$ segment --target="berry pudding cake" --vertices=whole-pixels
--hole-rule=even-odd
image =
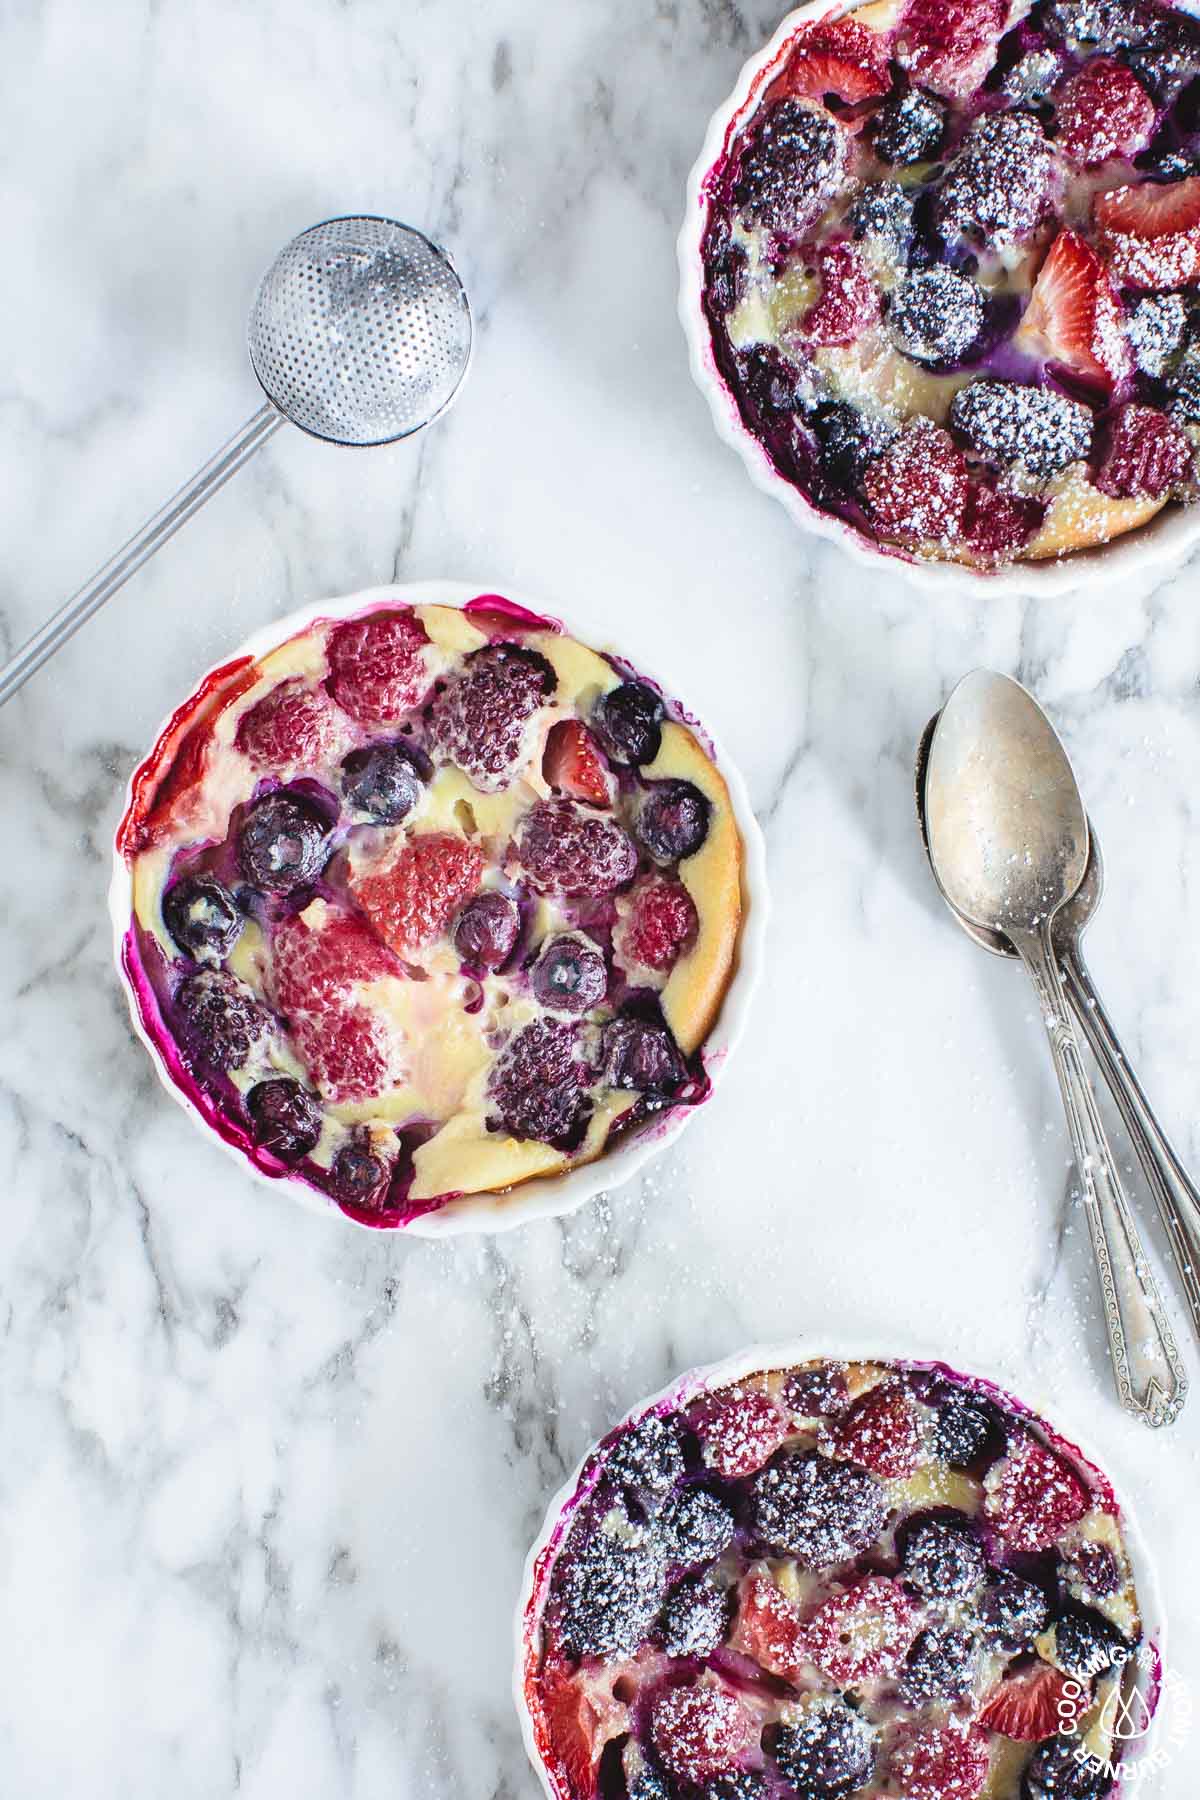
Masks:
[[[886,553],[989,570],[1100,546],[1197,497],[1200,435],[1200,23],[1156,0],[876,0],[844,14],[800,17],[756,76],[700,186],[698,274],[704,353],[757,453],[811,508]]]
[[[495,1192],[590,1161],[654,1117],[706,1095],[705,1047],[732,973],[740,927],[742,843],[725,781],[697,732],[662,692],[624,665],[571,639],[557,624],[488,594],[461,607],[387,600],[315,619],[261,656],[244,655],[213,674],[173,719],[135,781],[117,845],[133,891],[120,951],[141,1028],[175,1088],[265,1175],[296,1175],[364,1224],[406,1225],[455,1197]]]
[[[823,1361],[687,1377],[669,1396],[611,1434],[589,1458],[534,1554],[521,1621],[517,1681],[529,1742],[553,1800],[845,1800],[849,1795],[911,1800],[1100,1800],[1116,1788],[1121,1720],[1137,1705],[1147,1728],[1157,1686],[1130,1559],[1130,1533],[1110,1484],[1078,1451],[998,1389],[935,1364]]]

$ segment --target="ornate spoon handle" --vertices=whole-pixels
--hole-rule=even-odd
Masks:
[[[1052,951],[1048,923],[1040,930],[1012,930],[1008,933],[1034,984],[1049,1037],[1084,1196],[1086,1214],[1099,1273],[1106,1328],[1119,1397],[1126,1409],[1155,1428],[1175,1421],[1187,1392],[1187,1379],[1156,1282],[1144,1252],[1087,1078],[1061,977]]]
[[[1200,1195],[1159,1123],[1135,1073],[1129,1063],[1085,963],[1077,940],[1060,951],[1068,994],[1117,1105],[1158,1208],[1196,1333],[1200,1338]]]

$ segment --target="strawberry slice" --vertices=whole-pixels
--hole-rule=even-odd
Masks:
[[[1126,186],[1097,195],[1093,204],[1093,220],[1101,236],[1113,272],[1122,282],[1153,291],[1172,290],[1200,279],[1200,175],[1164,185]]]
[[[904,1479],[914,1473],[921,1459],[922,1445],[920,1414],[908,1389],[900,1382],[884,1381],[856,1400],[839,1424],[835,1433],[835,1444],[839,1454],[888,1479]]]
[[[973,95],[994,62],[996,48],[1007,21],[1008,0],[910,0],[900,20],[897,36],[898,58],[908,66],[914,82],[952,100],[966,101]]]
[[[818,22],[800,39],[779,82],[773,87],[771,99],[800,95],[820,100],[830,93],[850,105],[886,94],[892,84],[888,64],[888,38],[849,18]]]
[[[484,860],[482,848],[451,832],[426,832],[409,837],[384,866],[351,875],[351,890],[384,942],[402,957],[435,940],[449,925],[462,903],[478,890]]]
[[[957,1721],[941,1728],[901,1727],[893,1744],[887,1772],[905,1800],[977,1800],[987,1781],[990,1762],[990,1740],[986,1732],[974,1724]]]
[[[856,1586],[834,1594],[820,1606],[805,1626],[810,1659],[843,1689],[865,1680],[896,1675],[917,1634],[920,1618],[916,1607],[898,1583],[886,1577],[870,1577]]]
[[[1075,231],[1063,230],[1055,240],[1037,278],[1029,304],[1014,339],[1024,349],[1065,365],[1080,377],[1110,392],[1132,373],[1132,354],[1126,333],[1123,310],[1100,257]]]
[[[1059,1709],[1068,1685],[1068,1678],[1046,1664],[1040,1662],[1006,1677],[987,1697],[979,1716],[981,1726],[1018,1742],[1037,1743],[1055,1735],[1061,1728],[1063,1716]],[[1079,1682],[1074,1682],[1072,1692],[1078,1692]]]
[[[541,1704],[552,1754],[567,1776],[570,1793],[580,1800],[591,1800],[597,1791],[599,1765],[604,1746],[611,1738],[628,1729],[628,1708],[612,1697],[612,1678],[618,1671],[608,1670],[607,1677],[597,1683],[583,1675],[565,1676],[558,1672],[542,1681]]]
[[[1091,1499],[1081,1480],[1061,1457],[1026,1432],[1011,1441],[1008,1453],[989,1472],[985,1482],[985,1511],[1002,1537],[1016,1550],[1032,1552],[1050,1547],[1065,1530],[1090,1510]]]
[[[608,805],[612,796],[612,785],[605,761],[592,734],[578,720],[562,720],[553,726],[547,737],[542,764],[543,777],[551,788],[564,795],[600,806]]]
[[[798,1681],[806,1667],[811,1667],[803,1623],[797,1610],[767,1575],[751,1570],[741,1583],[737,1618],[729,1642],[731,1648],[750,1658],[769,1673],[791,1682]]]
[[[694,1420],[695,1427],[703,1442],[705,1462],[724,1476],[734,1478],[750,1474],[762,1467],[787,1436],[790,1428],[788,1421],[769,1394],[761,1389],[751,1388],[709,1397],[697,1410]]]
[[[761,1723],[734,1693],[710,1676],[691,1686],[668,1689],[654,1704],[651,1714],[651,1736],[658,1756],[669,1772],[683,1781],[699,1785],[734,1770],[759,1746]]]
[[[819,297],[803,318],[803,335],[813,343],[828,346],[848,346],[881,317],[882,299],[861,251],[853,243],[842,243],[818,250],[817,259],[820,283]]]
[[[1157,115],[1154,101],[1127,67],[1111,58],[1101,57],[1089,61],[1054,92],[1058,119],[1058,142],[1065,154],[1082,167],[1093,168],[1116,156],[1132,157],[1150,143]]]

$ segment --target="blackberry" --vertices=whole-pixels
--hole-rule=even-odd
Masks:
[[[525,817],[519,829],[516,848],[518,858],[534,886],[544,892],[556,892],[571,896],[601,897],[626,885],[637,871],[637,853],[631,839],[615,820],[582,809],[569,799],[540,800]]]
[[[1131,48],[1153,41],[1160,33],[1159,14],[1133,0],[1085,0],[1052,0],[1045,13],[1044,28],[1051,37],[1077,52],[1109,52]]]
[[[938,100],[919,90],[911,90],[882,106],[876,117],[874,136],[875,152],[880,161],[892,166],[904,166],[930,160],[940,149],[946,130],[946,109]]]
[[[719,1777],[702,1790],[701,1800],[768,1800],[769,1792],[766,1778],[763,1774],[752,1771],[743,1771]]]
[[[1043,1742],[1035,1751],[1022,1779],[1021,1800],[1103,1800],[1112,1792],[1113,1778],[1096,1758],[1087,1755],[1080,1759],[1078,1738],[1058,1737]]]
[[[663,1647],[669,1657],[708,1657],[724,1642],[731,1622],[735,1600],[735,1590],[718,1588],[704,1576],[687,1577],[672,1589],[665,1603],[658,1628]]]
[[[1000,1651],[1011,1654],[1029,1649],[1048,1624],[1052,1615],[1049,1600],[1041,1587],[1007,1570],[1002,1570],[992,1579],[978,1610],[986,1640]]]
[[[212,877],[183,878],[167,890],[162,899],[162,912],[167,929],[177,945],[185,954],[198,961],[219,960],[228,954],[239,936],[245,921],[232,895],[219,881]]]
[[[274,1023],[269,1013],[258,1003],[250,989],[225,970],[205,969],[183,980],[177,992],[176,1001],[198,1042],[205,1061],[222,1071],[240,1068],[247,1062],[255,1045],[271,1034]]]
[[[797,98],[787,98],[770,107],[760,119],[748,144],[742,150],[732,196],[735,207],[746,221],[789,236],[802,236],[819,218],[838,187],[847,163],[847,134],[824,109]]]
[[[947,169],[934,200],[934,218],[938,229],[946,239],[966,237],[991,248],[1010,248],[1030,236],[1049,212],[1056,174],[1054,154],[1037,119],[1030,112],[988,113],[977,120]]]
[[[805,1568],[828,1568],[848,1561],[875,1542],[887,1521],[887,1502],[883,1485],[872,1473],[856,1465],[837,1462],[814,1453],[792,1453],[759,1472],[748,1485],[750,1518],[758,1539],[777,1554],[794,1556]]]
[[[556,1570],[556,1584],[562,1605],[562,1632],[569,1649],[579,1656],[625,1657],[633,1655],[649,1633],[662,1602],[665,1574],[661,1552],[653,1537],[633,1524],[620,1508],[599,1519],[592,1513],[581,1519]]]
[[[837,1697],[823,1695],[806,1701],[800,1717],[779,1727],[775,1737],[774,1755],[780,1771],[805,1800],[840,1800],[868,1784],[875,1771],[879,1731]]]
[[[638,1500],[655,1508],[662,1502],[682,1476],[685,1468],[684,1429],[676,1415],[649,1414],[621,1437],[607,1458],[606,1471],[609,1477],[629,1489]]]
[[[659,1519],[668,1557],[672,1564],[690,1567],[710,1562],[722,1555],[732,1542],[735,1534],[735,1519],[727,1505],[708,1489],[698,1486],[683,1488],[668,1501]]]
[[[578,1147],[586,1122],[586,1102],[582,1087],[583,1066],[576,1057],[577,1027],[542,1017],[526,1025],[511,1038],[494,1065],[488,1081],[487,1094],[495,1107],[495,1123],[517,1139],[543,1141],[563,1150]]]
[[[1169,400],[1169,411],[1176,417],[1193,424],[1200,423],[1200,360],[1184,360],[1168,384]]]
[[[459,672],[433,700],[427,712],[428,738],[433,753],[461,768],[475,787],[484,792],[498,791],[508,786],[520,757],[529,720],[555,693],[558,679],[550,662],[538,653],[515,643],[490,644],[467,655]]]
[[[980,1667],[982,1648],[978,1636],[969,1630],[947,1626],[933,1626],[921,1632],[910,1649],[900,1681],[901,1691],[910,1705],[920,1707],[935,1701],[956,1701],[964,1699],[971,1693]]]
[[[823,471],[836,485],[849,491],[857,489],[870,462],[885,452],[899,436],[899,427],[884,414],[862,410],[848,403],[838,402],[822,408],[815,421],[815,429],[820,447],[820,464]]]
[[[1086,459],[1091,449],[1094,420],[1089,407],[1047,389],[991,379],[974,382],[956,393],[951,408],[951,423],[981,456],[1002,468],[1019,462],[1033,475],[1046,480],[1073,462]]]
[[[907,1524],[902,1533],[900,1551],[904,1580],[926,1598],[943,1600],[971,1598],[983,1585],[987,1566],[983,1548],[966,1523],[925,1516]]]

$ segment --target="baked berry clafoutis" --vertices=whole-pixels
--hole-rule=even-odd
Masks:
[[[1102,1474],[1007,1395],[936,1365],[817,1362],[761,1371],[722,1387],[688,1376],[672,1396],[608,1437],[590,1459],[535,1564],[523,1626],[520,1676],[537,1754],[556,1800],[842,1800],[851,1795],[925,1800],[1098,1800],[1112,1790],[1121,1748],[1115,1722],[1144,1700],[1135,1679],[1143,1630],[1120,1507]]]
[[[739,929],[741,843],[723,776],[677,708],[636,674],[495,595],[462,607],[379,603],[350,618],[319,620],[261,658],[243,657],[217,672],[174,718],[138,777],[117,844],[131,867],[134,913],[122,954],[144,1027],[170,1077],[216,1129],[269,1175],[297,1174],[365,1224],[401,1225],[458,1195],[493,1192],[594,1159],[619,1135],[706,1093],[703,1050],[731,974]]]
[[[900,555],[988,568],[1096,547],[1145,524],[1168,505],[1196,499],[1200,412],[1200,27],[1183,12],[1151,0],[879,0],[841,15],[802,23],[757,81],[703,185],[703,303],[718,373],[776,472],[821,513],[839,518],[861,538]]]

